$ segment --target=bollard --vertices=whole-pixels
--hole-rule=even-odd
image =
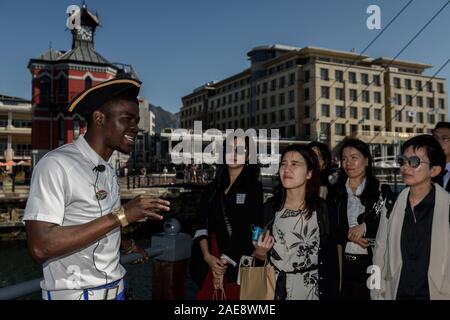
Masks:
[[[164,223],[165,232],[154,235],[151,240],[152,246],[165,248],[164,252],[153,260],[152,291],[152,300],[179,300],[186,299],[186,281],[188,261],[191,255],[192,237],[184,233],[179,233],[180,225],[176,219],[172,218]]]

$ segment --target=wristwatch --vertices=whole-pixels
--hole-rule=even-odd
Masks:
[[[112,214],[116,216],[118,219],[122,227],[126,227],[129,223],[126,217],[125,212],[123,206],[113,209]]]

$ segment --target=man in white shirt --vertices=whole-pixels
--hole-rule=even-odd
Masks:
[[[135,140],[138,132],[139,110],[137,98],[141,83],[133,79],[117,79],[104,82],[83,92],[72,101],[68,111],[82,113],[87,121],[88,132],[71,143],[49,152],[40,160],[33,172],[29,196],[24,214],[29,250],[34,259],[43,265],[44,280],[41,284],[43,300],[120,300],[124,298],[124,283],[123,278],[126,272],[120,264],[120,228],[147,217],[161,221],[162,215],[155,213],[159,210],[168,211],[169,202],[163,200],[142,195],[121,206],[119,187],[116,174],[108,161],[114,150],[128,154],[133,150]]]
[[[439,143],[443,150],[446,157],[446,167],[437,178],[436,182],[448,191],[450,191],[450,184],[448,183],[450,179],[450,122],[440,122],[436,124],[436,125],[433,131],[433,135]]]

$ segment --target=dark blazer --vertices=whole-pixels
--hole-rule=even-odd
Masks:
[[[206,229],[209,235],[215,231],[218,247],[221,254],[225,254],[238,264],[235,268],[229,263],[225,275],[228,282],[236,282],[239,268],[239,262],[242,255],[251,255],[254,250],[251,238],[252,234],[251,225],[262,225],[263,197],[263,191],[262,184],[252,175],[250,171],[244,169],[238,177],[226,195],[224,193],[225,187],[217,183],[217,181],[210,183],[203,194],[200,205],[199,213],[196,225],[196,230]],[[211,248],[210,238],[206,235],[194,238],[194,242],[191,259],[191,271],[193,279],[201,286],[208,271],[209,267],[204,261],[199,244],[200,240],[207,239]],[[225,222],[224,214],[228,217],[232,231],[230,237]],[[242,200],[245,193],[245,201]]]
[[[336,188],[336,192],[334,196],[330,201],[334,212],[333,214],[337,220],[337,242],[345,248],[348,241],[348,233],[349,227],[347,211],[348,194],[347,193],[344,185],[339,188]],[[371,195],[366,204],[364,213],[360,214],[357,219],[359,224],[366,222],[366,238],[376,238],[379,222],[379,217],[372,214],[372,210],[374,205],[378,200],[380,196],[380,192],[377,188]],[[370,246],[368,249],[370,255],[372,254]]]
[[[337,254],[336,231],[336,221],[332,216],[327,204],[324,199],[318,198],[316,202],[318,206],[317,213],[317,217],[320,235],[319,253],[318,256],[319,267],[318,271],[319,275],[319,299],[322,300],[338,299],[339,274]],[[282,204],[274,196],[273,198],[268,199],[264,205],[264,226],[272,231],[273,220],[276,212],[282,209]]]
[[[447,171],[446,170],[442,170],[441,173],[434,179],[435,183],[436,181],[442,188],[444,184],[444,177]],[[450,192],[450,179],[445,188],[445,190],[448,192]]]

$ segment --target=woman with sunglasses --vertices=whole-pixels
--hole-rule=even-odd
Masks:
[[[223,163],[219,164],[215,180],[208,185],[201,199],[199,214],[194,237],[194,243],[191,260],[191,273],[200,288],[196,299],[205,300],[211,300],[215,290],[223,288],[227,299],[232,300],[239,300],[240,289],[237,283],[239,264],[242,255],[250,255],[253,251],[251,239],[252,234],[251,225],[262,225],[263,193],[262,184],[258,181],[259,169],[256,160],[250,157],[257,155],[249,148],[256,148],[253,140],[240,138],[227,138],[223,145]]]
[[[341,164],[338,181],[336,185],[333,200],[338,226],[337,236],[339,247],[339,258],[341,273],[341,294],[343,299],[370,299],[370,292],[366,285],[368,275],[365,270],[372,264],[372,252],[369,239],[375,238],[379,220],[375,208],[380,199],[379,183],[374,174],[373,162],[368,145],[358,139],[345,139],[342,144],[339,153]]]
[[[279,172],[280,183],[275,192],[274,196],[267,201],[264,207],[264,219],[267,231],[254,242],[256,259],[264,261],[267,257],[276,270],[276,277],[275,300],[313,300],[336,299],[338,295],[338,269],[335,230],[335,221],[331,218],[325,201],[319,197],[320,182],[317,157],[311,149],[305,146],[297,145],[291,145],[285,149],[281,157]]]
[[[373,299],[402,300],[450,300],[450,220],[449,216],[450,198],[446,190],[433,181],[445,167],[446,158],[438,141],[429,135],[419,135],[405,142],[402,147],[402,154],[398,159],[403,180],[407,187],[400,194],[389,216],[382,215],[376,241],[374,256],[374,265],[378,272],[380,283],[372,288],[371,295]]]

